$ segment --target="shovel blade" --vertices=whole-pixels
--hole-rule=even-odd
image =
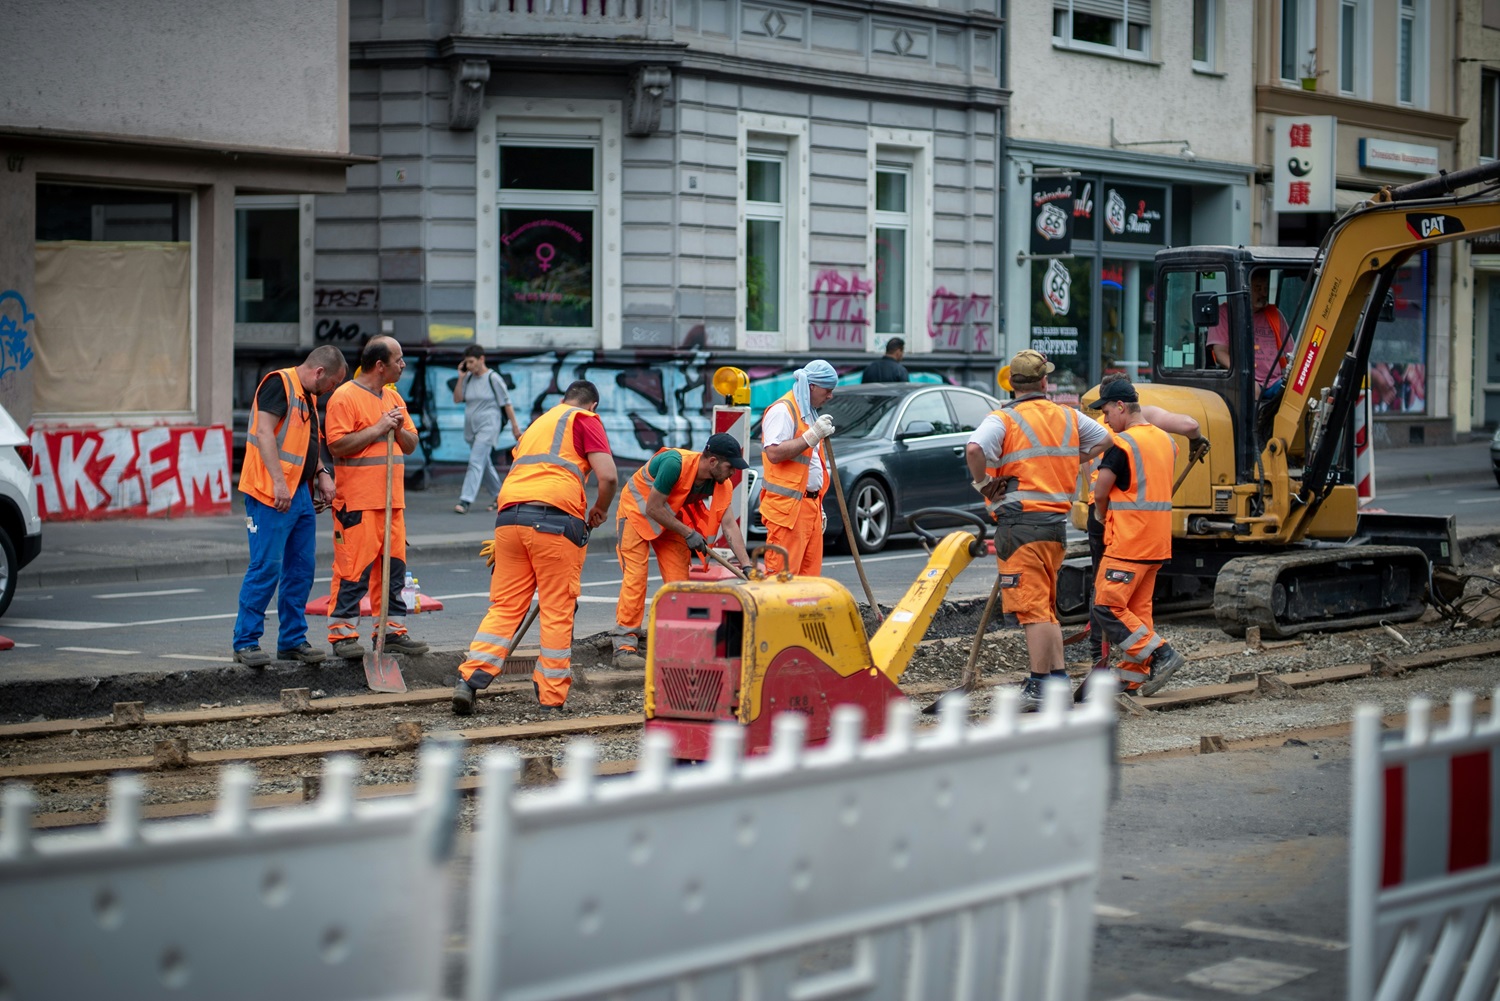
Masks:
[[[368,687],[371,691],[387,693],[405,693],[407,688],[396,656],[377,651],[366,655],[363,660],[363,665]]]

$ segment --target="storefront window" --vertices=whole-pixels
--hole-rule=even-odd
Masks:
[[[1375,413],[1426,413],[1426,361],[1428,310],[1428,251],[1413,256],[1398,270],[1391,290],[1394,298],[1395,318],[1378,323],[1371,350],[1369,379]]]
[[[299,249],[299,210],[295,206],[271,208],[238,208],[236,212],[236,323],[263,323],[294,324],[298,323],[300,310]]]
[[[1150,381],[1152,343],[1154,327],[1151,288],[1152,266],[1150,262],[1132,261],[1105,258],[1100,279],[1101,341],[1102,372],[1106,375],[1121,372],[1137,383]]]
[[[500,326],[594,327],[595,271],[595,219],[598,209],[596,149],[592,143],[566,144],[539,144],[503,141],[499,149],[499,254],[500,282],[498,310]]]
[[[1033,261],[1032,270],[1030,347],[1045,354],[1056,368],[1049,378],[1051,399],[1064,404],[1076,404],[1090,385],[1090,340],[1094,260],[1090,257],[1070,260]]]

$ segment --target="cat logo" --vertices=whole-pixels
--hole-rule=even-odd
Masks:
[[[1406,214],[1406,225],[1413,237],[1425,240],[1454,235],[1465,232],[1465,228],[1459,218],[1440,214]]]

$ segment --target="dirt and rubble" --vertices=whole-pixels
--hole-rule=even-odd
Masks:
[[[542,713],[524,681],[479,701],[473,718],[453,718],[446,701],[310,714],[269,715],[208,724],[77,731],[44,737],[0,739],[0,770],[40,763],[151,755],[160,741],[177,740],[188,750],[203,751],[389,736],[400,725],[429,738],[461,729],[643,713],[643,692],[640,683],[577,685],[563,714]],[[1250,694],[1172,709],[1122,715],[1118,746],[1122,757],[1199,748],[1205,737],[1236,741],[1346,724],[1359,703],[1375,703],[1388,713],[1401,712],[1410,696],[1423,693],[1441,705],[1459,688],[1486,697],[1500,685],[1499,654],[1416,670],[1393,677],[1371,677],[1265,694]],[[1190,659],[1163,693],[1263,673],[1289,674],[1482,643],[1500,643],[1500,626],[1458,629],[1432,611],[1422,622],[1316,634],[1255,650],[1221,632],[1208,612],[1166,616],[1160,631]],[[928,706],[942,686],[957,684],[970,653],[972,636],[953,635],[920,642],[901,682],[927,691],[912,700]],[[97,810],[105,799],[106,775],[40,779],[34,782],[41,814]],[[147,805],[214,798],[217,768],[199,767],[147,771]],[[1025,675],[1026,651],[1020,630],[1000,628],[986,634],[978,661],[987,682],[1018,683]],[[322,763],[313,756],[259,761],[257,794],[298,794],[314,787]],[[394,747],[365,755],[365,783],[410,782],[414,753]],[[601,761],[628,761],[638,754],[640,729],[632,727],[593,735]],[[511,742],[519,754],[561,767],[569,737],[549,737]],[[1466,553],[1469,571],[1500,577],[1500,556],[1491,542]],[[480,760],[496,744],[470,744],[465,751],[466,771],[474,775]],[[1068,647],[1071,670],[1079,676],[1087,671],[1086,643]],[[235,701],[242,705],[267,702],[256,690]],[[359,666],[349,663],[350,686],[361,687]],[[582,651],[596,648],[593,638],[580,642]],[[979,694],[975,709],[983,710],[986,695]]]

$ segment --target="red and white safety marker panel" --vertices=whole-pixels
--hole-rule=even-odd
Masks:
[[[443,610],[443,604],[440,600],[418,592],[414,607],[406,614],[418,614]],[[320,597],[309,600],[305,607],[305,615],[328,616],[331,596],[326,594]],[[359,607],[361,616],[374,616],[369,594],[361,598]]]
[[[742,452],[748,457],[750,407],[717,405],[713,409],[711,433],[729,433],[739,442]],[[743,472],[736,471],[731,481],[734,485],[734,492],[729,514],[739,522],[742,540],[747,537],[748,525],[746,514],[748,500],[748,479]]]
[[[1500,716],[1475,722],[1472,693],[1454,692],[1447,725],[1435,731],[1430,722],[1431,705],[1424,697],[1411,700],[1404,732],[1383,734],[1378,708],[1362,706],[1356,716],[1353,771],[1353,826],[1351,832],[1349,999],[1384,999],[1478,997],[1489,997],[1500,965],[1500,755]]]
[[[1370,439],[1371,417],[1371,398],[1368,392],[1366,378],[1355,404],[1354,425],[1354,477],[1357,489],[1358,503],[1362,506],[1375,500],[1375,477],[1372,446]]]

